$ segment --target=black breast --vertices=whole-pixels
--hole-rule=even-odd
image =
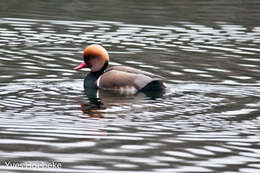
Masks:
[[[91,72],[85,77],[84,82],[84,88],[98,89],[96,88],[98,88],[97,85],[97,79],[99,78],[100,74],[95,73]]]

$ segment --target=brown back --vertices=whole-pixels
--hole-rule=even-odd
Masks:
[[[140,90],[152,81],[159,80],[161,77],[148,72],[142,71],[131,67],[121,66],[115,66],[111,68],[110,68],[103,74],[99,80],[98,84],[99,88],[110,89],[119,89],[123,87],[127,87],[129,88],[133,87],[138,90]]]

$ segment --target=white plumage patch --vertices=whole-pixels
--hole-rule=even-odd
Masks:
[[[111,90],[116,91],[123,95],[133,95],[137,93],[139,91],[133,86],[123,86],[125,87],[113,88],[103,88],[101,89],[107,90]]]
[[[97,86],[99,89],[100,83],[101,76],[100,76],[97,81]]]
[[[126,86],[124,87],[120,87],[119,90],[120,94],[125,94],[129,95],[137,93],[137,89],[133,86]]]

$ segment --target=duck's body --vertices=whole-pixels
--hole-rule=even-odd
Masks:
[[[122,92],[126,92],[135,93],[138,91],[153,90],[162,90],[165,88],[161,81],[160,82],[161,77],[153,74],[130,67],[124,66],[113,66],[102,73],[98,72],[99,73],[91,72],[85,77],[84,84],[84,88],[94,88],[99,89],[97,88],[105,89],[118,90]],[[147,84],[155,84],[152,86]]]
[[[82,64],[75,68],[75,70],[86,67],[90,67],[91,71],[86,77],[84,81],[84,87],[87,88],[103,89],[110,90],[118,90],[121,92],[126,92],[135,93],[139,91],[156,90],[163,90],[166,88],[161,81],[162,77],[157,75],[130,67],[124,66],[114,66],[110,68],[106,69],[107,68],[109,59],[108,54],[104,48],[98,45],[91,45],[85,49],[84,54],[84,61]]]

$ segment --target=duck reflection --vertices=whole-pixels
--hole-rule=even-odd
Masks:
[[[81,108],[83,112],[83,113],[87,114],[91,117],[100,118],[104,118],[106,113],[106,109],[113,106],[129,106],[135,104],[141,103],[145,100],[153,100],[162,97],[164,93],[163,91],[139,92],[133,95],[130,95],[125,93],[121,93],[117,91],[109,90],[95,89],[89,88],[85,88],[85,94],[89,101],[89,103],[87,103],[81,104]]]

